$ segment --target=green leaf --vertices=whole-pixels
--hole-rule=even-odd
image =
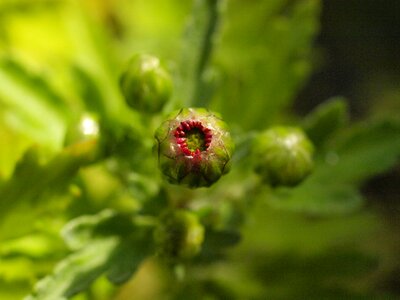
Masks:
[[[86,164],[87,160],[86,151],[87,145],[83,143],[68,147],[47,162],[43,164],[39,149],[35,147],[30,148],[16,166],[12,177],[0,187],[0,220],[11,209],[22,203],[36,203],[43,199],[51,199],[45,197],[57,192],[64,191],[81,166]]]
[[[360,207],[363,202],[357,186],[365,180],[386,170],[396,164],[400,155],[400,122],[386,120],[373,123],[367,123],[359,124],[350,129],[331,145],[331,152],[327,153],[325,160],[319,161],[313,173],[300,185],[292,189],[277,189],[272,197],[268,194],[263,196],[273,207],[319,215],[341,214],[351,212]]]
[[[88,246],[69,256],[58,264],[55,269],[54,274],[39,281],[35,287],[35,296],[27,296],[27,300],[35,299],[40,300],[68,299],[74,295],[88,288],[93,281],[102,274],[107,268],[110,255],[116,247],[118,243],[118,239],[112,236],[111,238],[103,239],[96,241],[92,241]]]
[[[110,37],[106,35],[107,30],[103,30],[102,25],[94,20],[85,10],[83,4],[79,1],[72,1],[65,9],[65,17],[64,22],[77,53],[75,64],[79,66],[79,71],[76,75],[80,75],[79,79],[85,79],[84,83],[89,83],[88,87],[93,91],[93,87],[97,87],[96,96],[101,96],[93,101],[97,102],[99,106],[98,109],[105,114],[101,116],[111,120],[118,120],[119,115],[127,108],[123,98],[119,90],[116,57],[112,52],[110,46],[111,42]]]
[[[57,265],[52,275],[46,277],[37,283],[34,294],[25,299],[40,300],[67,299],[84,290],[88,289],[93,282],[101,275],[106,274],[108,279],[114,283],[119,284],[129,279],[141,263],[152,252],[152,241],[147,226],[142,226],[129,215],[122,215],[110,210],[106,210],[92,216],[81,216],[67,224],[63,231],[63,235],[68,245],[73,249],[77,250]]]
[[[180,77],[178,81],[177,94],[178,100],[183,101],[186,107],[202,107],[207,106],[209,99],[204,98],[204,93],[207,88],[207,84],[205,80],[205,72],[207,69],[207,65],[211,57],[216,37],[216,32],[220,22],[224,1],[222,0],[195,0],[193,5],[192,14],[184,33],[182,52],[179,69],[180,73]]]
[[[246,3],[246,13],[243,13],[243,5],[241,1],[229,1],[228,7],[225,18],[227,24],[224,28],[221,39],[215,54],[215,64],[221,68],[221,85],[213,100],[211,107],[222,114],[227,121],[239,124],[245,129],[261,129],[277,121],[284,108],[289,106],[311,72],[310,61],[312,42],[317,32],[320,7],[320,1],[316,0],[284,1],[267,1],[257,0]]]
[[[319,182],[346,183],[359,183],[390,168],[399,161],[400,153],[400,121],[383,120],[382,121],[368,122],[358,124],[351,128],[329,145],[331,152],[327,153],[324,163],[320,164],[316,170],[314,175]]]
[[[63,99],[46,83],[45,79],[33,74],[31,74],[15,61],[3,58],[0,61],[0,104],[5,106],[7,113],[5,121],[21,133],[29,136],[38,142],[43,144],[55,150],[61,146],[69,111]]]
[[[271,196],[266,197],[267,202],[274,208],[283,209],[317,216],[322,215],[332,215],[345,214],[354,211],[360,207],[363,203],[362,198],[357,189],[349,185],[332,184],[330,185],[327,184],[323,185],[318,183],[306,181],[298,187],[291,190],[287,189],[279,189]]]
[[[304,128],[308,136],[317,147],[322,146],[336,131],[344,126],[347,122],[349,118],[348,113],[348,109],[347,104],[345,99],[341,97],[336,97],[328,100],[317,107],[306,117],[303,123],[304,124]]]

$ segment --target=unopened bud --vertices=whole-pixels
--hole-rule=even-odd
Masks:
[[[256,160],[256,172],[260,174],[264,180],[275,186],[280,185],[292,186],[297,184],[311,173],[313,166],[313,145],[301,129],[293,127],[274,127],[260,134],[255,142],[254,149]]]
[[[182,184],[192,187],[200,187],[209,186],[215,182],[223,175],[229,171],[231,158],[234,146],[232,139],[225,123],[216,114],[204,109],[186,108],[172,114],[157,130],[155,136],[157,143],[159,166],[162,172],[172,184]]]
[[[128,105],[132,108],[142,112],[151,113],[159,112],[168,100],[172,91],[172,81],[168,72],[162,67],[158,58],[150,55],[140,55],[138,54],[133,57],[129,63],[126,71],[122,74],[120,82],[122,92],[126,100]]]

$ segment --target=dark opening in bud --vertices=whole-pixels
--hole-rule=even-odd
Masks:
[[[212,138],[211,130],[203,126],[200,121],[187,120],[180,123],[180,126],[177,127],[174,133],[175,138],[177,143],[180,147],[185,155],[190,156],[194,156],[200,154],[200,152],[205,151],[209,148]]]

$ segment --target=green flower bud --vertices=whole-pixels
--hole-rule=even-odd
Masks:
[[[98,159],[103,155],[103,150],[100,132],[100,127],[97,116],[89,113],[84,113],[80,118],[75,124],[68,128],[65,138],[64,144],[76,155],[81,157],[86,160],[87,163],[92,163]]]
[[[209,186],[215,182],[223,175],[229,171],[231,158],[234,146],[226,125],[219,116],[205,109],[184,108],[177,112],[174,112],[157,130],[155,136],[157,143],[159,166],[162,172],[171,183],[187,185],[191,188]]]
[[[122,92],[127,102],[130,107],[139,111],[149,113],[154,113],[160,111],[168,100],[172,92],[172,81],[168,72],[162,67],[158,58],[148,55],[141,55],[137,54],[131,59],[126,70],[121,77],[120,84]]]
[[[312,144],[301,129],[292,127],[274,127],[260,134],[255,142],[254,149],[256,160],[256,172],[260,174],[264,180],[275,186],[278,185],[292,186],[297,184],[303,180],[311,171],[313,167],[313,154],[314,148]]]
[[[161,217],[160,222],[154,233],[154,237],[157,247],[159,255],[170,260],[174,261],[191,258],[200,252],[204,237],[204,228],[199,221],[196,215],[188,211],[180,210],[173,211],[169,211]]]

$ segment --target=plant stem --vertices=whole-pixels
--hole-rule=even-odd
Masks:
[[[199,106],[204,107],[209,103],[209,98],[204,97],[204,92],[207,88],[207,83],[205,82],[204,73],[209,62],[211,58],[212,53],[214,44],[215,34],[221,19],[221,6],[222,0],[207,0],[208,9],[209,17],[207,26],[205,29],[205,34],[200,53],[198,62],[197,71],[195,75],[195,87],[193,95],[195,106]]]

